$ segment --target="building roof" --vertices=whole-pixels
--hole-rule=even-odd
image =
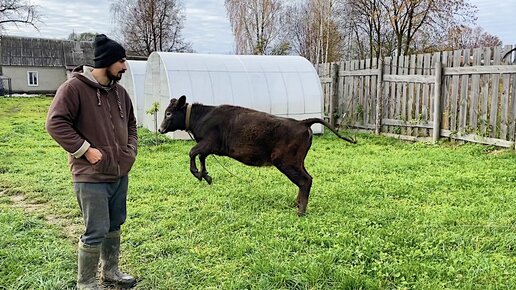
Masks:
[[[76,66],[82,64],[92,64],[93,56],[93,42],[89,41],[75,41],[37,38],[32,38],[2,35],[0,38],[0,65],[17,66],[63,67],[68,66]]]
[[[24,37],[0,35],[0,65],[7,66],[25,66],[48,67],[60,67],[73,68],[80,65],[93,65],[94,51],[92,41],[77,41]],[[147,58],[135,55],[128,51],[128,59],[145,59]]]

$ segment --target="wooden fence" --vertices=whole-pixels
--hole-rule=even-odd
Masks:
[[[323,64],[317,66],[324,94],[324,111],[327,119],[332,125],[344,126],[361,130],[374,130],[378,133],[409,140],[436,140],[443,137],[505,147],[515,147],[516,121],[516,78],[515,51],[502,58],[513,46],[509,45],[503,47],[471,49],[395,57],[388,57],[381,60],[357,60]]]

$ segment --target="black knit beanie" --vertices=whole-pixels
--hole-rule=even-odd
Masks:
[[[103,68],[108,67],[112,64],[126,57],[126,53],[124,48],[120,44],[103,34],[98,34],[95,38],[93,45],[94,45],[94,68]]]

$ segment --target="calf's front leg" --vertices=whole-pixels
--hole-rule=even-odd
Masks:
[[[190,170],[193,175],[201,182],[203,178],[207,183],[211,185],[212,179],[208,174],[206,170],[205,162],[207,155],[211,154],[209,143],[202,142],[197,144],[191,149],[190,154]],[[199,154],[199,161],[200,159],[201,170],[199,171],[196,165],[196,158]]]
[[[196,157],[198,154],[197,150],[195,150],[197,146],[196,146],[192,148],[189,154],[190,158],[190,171],[200,182],[202,179],[202,175],[199,171],[196,165]]]
[[[199,157],[200,162],[201,166],[201,175],[204,180],[210,185],[212,184],[212,178],[208,175],[208,171],[207,173],[205,162],[207,155],[204,154],[200,154]]]

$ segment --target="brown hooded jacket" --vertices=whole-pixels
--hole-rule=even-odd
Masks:
[[[91,74],[92,68],[84,65],[84,72],[74,73],[73,77],[60,86],[49,109],[46,124],[47,131],[69,154],[68,159],[74,182],[110,182],[115,181],[122,176],[127,175],[134,163],[137,151],[137,131],[136,122],[130,97],[124,88],[115,82],[107,87],[100,85]],[[89,147],[97,148],[103,155],[101,160],[92,166],[84,156]]]

